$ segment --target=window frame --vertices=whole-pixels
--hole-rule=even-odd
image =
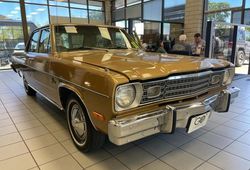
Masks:
[[[38,47],[38,52],[36,53],[45,54],[50,54],[52,49],[51,44],[51,32],[49,28],[50,27],[45,27],[41,29],[40,28],[40,33]],[[48,30],[49,34],[49,44],[48,42],[47,47],[50,45],[50,50],[48,50],[48,47],[47,50],[47,52],[41,52],[39,51],[41,39],[43,31],[46,31],[44,30]]]
[[[37,53],[39,52],[37,51],[38,49],[41,33],[41,29],[37,29],[33,31],[30,37],[27,47],[25,51],[28,53]],[[30,51],[31,42],[33,37],[35,33],[39,33],[38,38],[38,40],[36,50],[35,52],[34,51]]]
[[[33,31],[30,37],[26,48],[25,47],[25,52],[28,53],[34,53],[47,54],[51,54],[52,52],[52,37],[51,30],[49,26],[44,26],[46,27],[39,28]],[[39,45],[40,47],[40,43],[41,35],[43,34],[41,34],[43,30],[47,30],[45,29],[49,30],[49,36],[50,34],[49,38],[51,49],[50,47],[50,52],[46,53],[41,53],[38,51]],[[36,50],[36,52],[33,52],[29,51],[31,43],[32,37],[33,37],[35,33],[36,33],[39,32],[38,44]]]

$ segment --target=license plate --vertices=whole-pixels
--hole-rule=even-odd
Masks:
[[[192,117],[190,117],[189,124],[187,131],[187,133],[190,133],[206,125],[207,122],[209,118],[210,112],[206,112],[206,113],[196,116]]]

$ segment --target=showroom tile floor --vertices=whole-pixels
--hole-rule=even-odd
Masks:
[[[213,114],[208,124],[203,128],[191,134],[185,134],[184,130],[178,129],[174,135],[160,134],[119,147],[107,142],[101,150],[86,154],[79,152],[72,143],[67,128],[64,113],[60,111],[40,96],[34,97],[30,97],[25,94],[22,85],[22,80],[15,73],[8,71],[0,72],[0,170],[24,169],[69,170],[85,169],[98,170],[104,169],[109,170],[137,169],[158,170],[176,169],[185,170],[193,169],[202,170],[234,169],[245,170],[250,170],[250,78],[239,79],[233,83],[241,88],[240,96],[231,108],[229,113],[217,113]]]

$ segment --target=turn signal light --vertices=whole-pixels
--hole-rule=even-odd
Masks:
[[[95,112],[92,113],[94,117],[95,118],[101,121],[105,121],[105,118],[102,114]]]

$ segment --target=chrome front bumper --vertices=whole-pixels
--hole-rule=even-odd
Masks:
[[[108,126],[108,135],[111,142],[117,145],[121,145],[143,138],[154,134],[161,133],[173,133],[176,128],[187,128],[190,117],[204,113],[209,112],[213,110],[219,112],[227,112],[231,103],[232,103],[234,99],[238,96],[240,89],[236,88],[237,87],[233,87],[222,91],[221,93],[208,98],[201,102],[190,104],[192,105],[187,105],[179,107],[175,107],[167,104],[166,109],[159,110],[149,113],[147,113],[140,115],[123,118],[110,120]]]

